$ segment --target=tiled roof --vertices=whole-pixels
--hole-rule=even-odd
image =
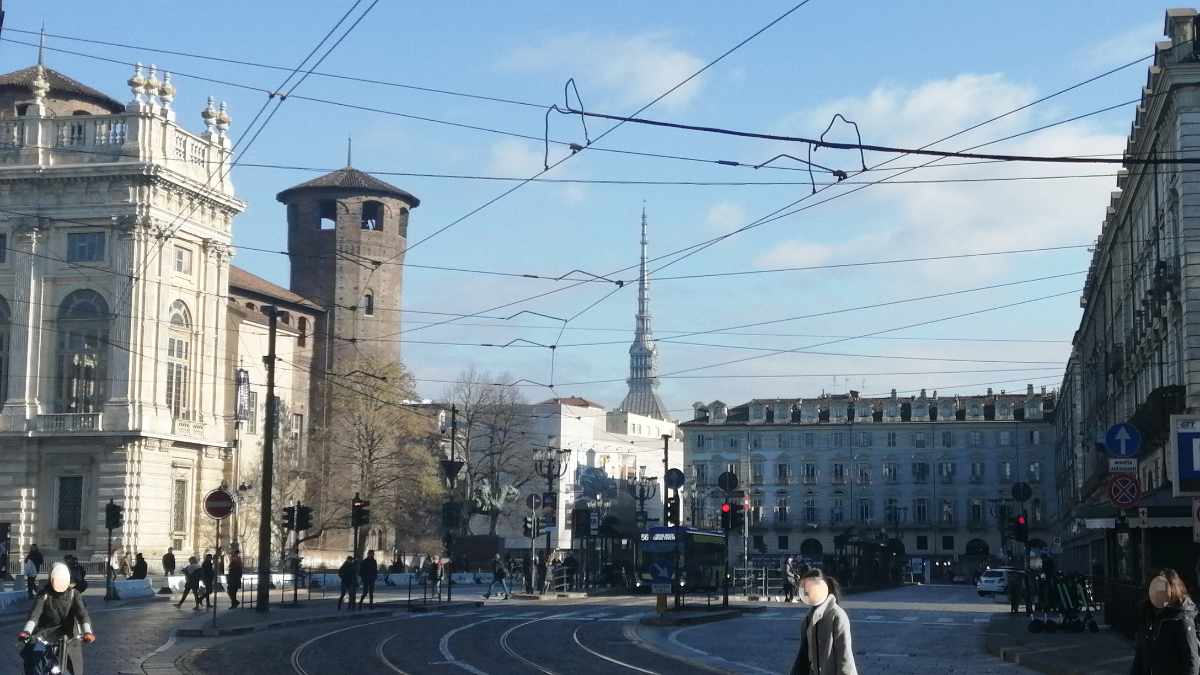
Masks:
[[[281,202],[285,201],[290,193],[303,190],[325,189],[352,190],[396,197],[408,202],[413,208],[419,206],[420,200],[410,193],[356,169],[348,166],[297,185],[278,193],[277,198]]]
[[[50,86],[50,95],[61,97],[77,97],[85,99],[109,109],[113,114],[125,111],[125,106],[107,95],[48,67],[44,67],[45,77]],[[32,95],[32,83],[36,75],[38,66],[34,65],[15,71],[0,75],[0,90],[11,88],[24,90]]]
[[[323,308],[302,296],[236,266],[230,265],[229,285],[231,290],[238,289],[254,294],[268,297],[296,305],[303,306],[318,312],[323,311]]]

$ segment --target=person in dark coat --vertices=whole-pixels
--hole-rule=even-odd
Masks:
[[[524,584],[526,594],[531,594],[534,592],[532,575],[533,567],[532,561],[530,557],[525,557],[522,561],[522,569],[524,577]]]
[[[164,575],[169,576],[175,574],[176,564],[175,557],[171,548],[169,548],[162,558],[162,566],[164,571]]]
[[[200,600],[203,600],[205,607],[211,608],[211,597],[215,589],[216,583],[216,573],[212,554],[206,554],[200,571],[201,579],[205,587],[202,597],[197,600],[197,607],[200,607]]]
[[[141,553],[137,553],[136,556],[135,562],[132,568],[132,572],[129,578],[132,579],[143,579],[147,578],[148,568],[146,561]]]
[[[43,555],[38,548],[36,544],[32,545],[27,555],[27,559],[32,560],[39,573],[44,565],[44,560]]]
[[[180,608],[190,593],[195,601],[195,609],[199,609],[201,596],[199,586],[201,575],[201,569],[195,556],[191,556],[188,560],[188,565],[182,570],[185,580],[185,587],[176,608]]]
[[[493,579],[484,595],[485,599],[490,598],[492,590],[498,582],[504,593],[504,599],[511,599],[511,593],[507,581],[507,569],[499,554],[496,554],[493,563]]]
[[[88,584],[86,580],[86,570],[74,555],[69,554],[64,557],[64,561],[70,573],[70,578],[71,584],[81,593],[85,592],[88,588]]]
[[[845,612],[838,604],[837,597],[841,590],[833,577],[827,577],[818,569],[812,569],[799,576],[798,585],[802,601],[812,608],[803,623],[800,639],[801,646],[791,670],[791,675],[858,675],[853,653],[849,620]]]
[[[24,642],[30,640],[31,636],[40,636],[48,642],[65,641],[65,649],[60,652],[61,666],[65,668],[63,672],[79,675],[83,674],[82,648],[73,638],[79,638],[85,643],[91,643],[96,639],[92,629],[89,615],[80,593],[70,585],[70,569],[65,564],[57,563],[51,571],[49,584],[39,592],[22,629],[17,635],[18,639]],[[38,675],[41,655],[34,651],[35,642],[29,641],[21,651],[26,675]]]
[[[348,556],[339,569],[338,573],[341,583],[341,592],[337,604],[337,609],[340,610],[344,599],[349,595],[348,608],[353,610],[355,605],[358,571],[353,556]]]
[[[1148,596],[1142,626],[1138,632],[1131,675],[1200,675],[1200,655],[1195,624],[1197,610],[1181,577],[1172,569],[1163,569],[1152,575],[1148,584]]]
[[[360,576],[362,583],[362,591],[358,603],[361,609],[364,600],[369,597],[369,607],[373,608],[373,596],[378,575],[378,564],[374,556],[374,550],[368,550],[366,558],[361,562],[360,569]]]
[[[1025,574],[1022,572],[1009,571],[1008,574],[1008,586],[1007,591],[1010,603],[1010,613],[1015,614],[1020,613],[1020,606],[1025,593]]]
[[[242,579],[244,571],[242,560],[238,551],[234,550],[230,555],[227,569],[226,580],[226,589],[231,600],[230,609],[240,606],[240,602],[237,598],[238,593],[242,585]]]

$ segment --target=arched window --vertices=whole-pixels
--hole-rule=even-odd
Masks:
[[[111,318],[107,304],[97,292],[90,290],[77,290],[68,295],[60,305],[57,318],[57,361],[56,408],[59,413],[84,413],[99,412],[107,394],[105,384],[107,371],[108,341]]]
[[[0,296],[0,400],[7,400],[9,367],[10,323],[11,315],[8,303]]]
[[[382,203],[377,201],[367,201],[362,204],[361,221],[361,229],[366,230],[379,231],[383,231],[384,211],[384,207]]]
[[[362,305],[365,316],[374,316],[375,312],[373,293],[369,291],[364,294]]]
[[[174,419],[191,419],[190,388],[191,383],[190,370],[192,327],[192,321],[189,310],[182,301],[176,300],[171,306],[169,311],[170,321],[169,325],[166,382],[166,404]]]

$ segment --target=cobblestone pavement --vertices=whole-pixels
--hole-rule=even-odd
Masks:
[[[1008,611],[1005,605],[978,597],[969,586],[923,586],[909,587],[854,596],[842,603],[851,620],[853,646],[860,673],[887,673],[891,675],[928,674],[1017,675],[1032,672],[987,655],[984,650],[984,633],[993,614]],[[659,645],[733,672],[786,673],[800,645],[799,629],[808,608],[798,604],[778,606],[731,621],[672,629],[640,629],[640,633]]]

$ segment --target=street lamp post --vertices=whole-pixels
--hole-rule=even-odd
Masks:
[[[640,569],[640,532],[646,528],[648,515],[645,509],[645,502],[653,498],[657,494],[658,486],[657,477],[646,477],[644,466],[639,468],[639,474],[636,478],[629,482],[628,489],[630,493],[637,502],[636,525],[639,534],[635,540],[635,569]]]
[[[456,406],[451,406],[450,457],[439,462],[449,488],[446,502],[443,508],[443,524],[445,531],[445,545],[448,562],[446,566],[447,594],[447,602],[452,601],[453,541],[453,530],[459,526],[461,510],[454,500],[457,477],[465,463],[456,459],[457,413]]]
[[[534,451],[534,467],[537,474],[546,480],[546,493],[543,499],[543,515],[547,512],[553,514],[552,518],[545,519],[557,528],[558,502],[555,496],[555,483],[564,476],[569,466],[567,460],[571,452],[569,448],[544,447]],[[545,555],[549,557],[551,549],[551,533],[547,527],[545,547]]]
[[[607,514],[613,503],[612,500],[604,498],[598,493],[595,498],[585,501],[590,512],[595,512],[598,516],[598,520],[602,524]],[[601,566],[601,552],[598,552],[593,565],[592,549],[595,548],[595,536],[589,539],[593,543],[588,548],[588,553],[586,565],[588,582],[589,589],[597,576]],[[592,567],[596,568],[593,574]]]

